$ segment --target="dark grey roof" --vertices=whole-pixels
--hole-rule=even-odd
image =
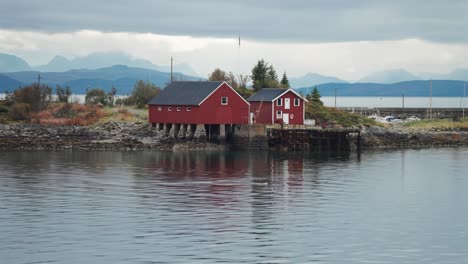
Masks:
[[[271,101],[286,91],[287,91],[287,89],[269,88],[263,88],[255,94],[246,100],[250,102],[257,101],[264,101],[268,102]]]
[[[164,89],[156,96],[150,100],[149,105],[198,105],[209,95],[224,82],[220,81],[177,81],[170,84]]]

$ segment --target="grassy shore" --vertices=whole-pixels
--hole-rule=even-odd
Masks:
[[[441,130],[445,131],[456,130],[468,130],[468,117],[464,117],[466,118],[455,121],[451,119],[428,119],[417,121],[405,123],[403,125],[404,127],[417,130]]]

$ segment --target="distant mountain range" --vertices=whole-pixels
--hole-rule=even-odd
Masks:
[[[380,83],[389,84],[399,82],[418,80],[420,79],[419,77],[403,69],[391,69],[393,70],[379,71],[370,74],[359,80],[360,83]]]
[[[147,60],[133,58],[127,54],[118,52],[112,53],[94,53],[70,60],[61,56],[56,56],[46,65],[32,67],[25,60],[13,55],[0,53],[0,93],[13,90],[21,86],[29,85],[37,81],[38,74],[41,73],[41,82],[55,88],[56,85],[70,85],[74,94],[84,94],[86,89],[99,88],[109,91],[113,86],[117,88],[118,94],[128,94],[133,88],[134,83],[138,80],[148,80],[163,88],[170,80],[169,67],[156,65]],[[428,96],[430,83],[427,79],[433,79],[433,96],[462,96],[463,92],[464,81],[468,79],[468,69],[458,69],[446,74],[422,73],[418,75],[413,74],[403,69],[390,70],[375,72],[363,78],[357,83],[350,83],[338,78],[314,73],[308,73],[303,76],[289,78],[291,86],[304,94],[310,93],[316,84],[323,96],[333,96],[336,88],[338,96],[400,96],[404,92],[406,96]],[[189,65],[179,64],[174,66],[175,72],[174,76],[176,80],[201,80]]]
[[[40,71],[41,72],[62,72],[74,69],[96,69],[108,67],[115,65],[125,65],[130,67],[150,69],[163,72],[170,72],[170,65],[164,66],[156,65],[149,61],[144,59],[135,59],[126,53],[118,52],[101,52],[97,53],[92,53],[86,56],[74,58],[70,60],[62,56],[55,56],[48,64],[39,66],[31,66],[23,59],[14,55],[0,53],[0,72]],[[191,76],[199,76],[188,64],[175,64],[173,68],[175,72],[179,72]]]
[[[322,84],[327,83],[345,83],[346,81],[340,79],[335,77],[320,75],[321,74],[311,73],[309,72],[303,76],[297,77],[290,77],[289,80],[290,85],[295,88],[298,87],[302,87],[313,86]]]
[[[318,85],[317,88],[322,96],[334,96],[336,91],[337,96],[402,96],[403,92],[407,96],[417,96],[424,97],[430,95],[430,91],[431,81],[427,80],[418,80],[414,81],[409,81],[390,84],[366,83],[330,83]],[[435,97],[439,96],[448,97],[461,97],[464,93],[464,81],[444,80],[432,80],[432,95]],[[303,87],[295,90],[304,95],[311,93],[314,87]]]
[[[26,71],[31,70],[31,68],[29,64],[24,60],[16,56],[8,54],[0,53],[0,72],[9,72],[22,71]]]
[[[382,71],[376,71],[360,79],[358,83],[390,84],[395,84],[395,83],[419,80],[455,80],[468,81],[468,69],[459,68],[461,69],[456,69],[451,72],[445,74],[427,73],[414,74],[403,69],[393,69]],[[310,87],[327,83],[352,83],[332,76],[325,76],[314,73],[307,73],[306,75],[298,77],[290,77],[289,80],[292,88]]]
[[[82,94],[86,93],[86,89],[97,88],[101,88],[108,91],[114,86],[117,90],[118,94],[129,94],[133,88],[133,86],[137,80],[146,80],[152,82],[163,88],[170,81],[170,73],[148,69],[124,66],[125,65],[114,65],[114,66],[92,70],[88,69],[69,70],[64,72],[40,72],[41,76],[41,82],[55,88],[57,84],[63,86],[68,85],[72,88],[72,92],[76,94]],[[20,86],[27,85],[37,82],[39,71],[23,71],[19,72],[9,72],[0,74],[0,93],[7,91],[12,91]],[[174,80],[200,80],[200,78],[179,73],[174,73]]]
[[[403,69],[394,69],[382,71],[378,71],[370,74],[359,80],[360,83],[379,83],[390,84],[399,82],[419,80],[457,80],[468,81],[468,69],[459,68],[445,74],[431,73],[426,73],[414,74]]]

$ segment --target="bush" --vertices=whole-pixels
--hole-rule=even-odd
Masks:
[[[92,89],[88,91],[87,92],[85,98],[85,103],[89,105],[95,105],[102,104],[100,105],[107,106],[109,103],[109,98],[105,91],[101,89]]]
[[[104,110],[97,106],[93,105],[69,104],[57,103],[38,113],[31,114],[31,117],[35,123],[43,124],[48,125],[78,125],[83,126],[90,125],[97,122],[101,118],[105,117],[107,114]]]
[[[158,87],[154,84],[150,82],[145,82],[141,80],[140,80],[135,83],[131,96],[128,99],[127,103],[131,103],[136,105],[138,108],[142,108],[146,105],[147,105],[150,100],[160,92],[160,88]]]
[[[15,103],[10,109],[9,114],[11,119],[14,120],[18,121],[21,120],[29,120],[30,117],[31,107],[29,104],[25,103]]]
[[[306,118],[315,119],[317,124],[320,124],[326,122],[335,122],[345,127],[349,127],[362,125],[369,126],[379,125],[377,122],[369,118],[356,114],[350,113],[334,108],[324,106],[319,102],[309,102],[306,107]]]
[[[57,85],[56,89],[57,101],[60,102],[65,103],[69,103],[69,101],[71,97],[72,94],[71,89],[68,85],[64,88],[63,88],[59,85]]]
[[[0,105],[0,114],[3,113],[8,113],[9,110],[4,106],[2,105]]]
[[[52,100],[52,89],[45,85],[40,85],[35,84],[30,86],[29,86],[15,90],[11,96],[11,100],[15,103],[21,103],[30,105],[30,110],[36,112],[45,109],[49,105]]]

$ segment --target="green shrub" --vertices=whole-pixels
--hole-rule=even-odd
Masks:
[[[345,127],[360,126],[358,125],[372,126],[379,125],[377,122],[369,118],[356,114],[350,113],[334,108],[324,106],[317,102],[309,102],[306,107],[306,118],[316,119],[316,124],[320,124],[324,122],[328,122],[333,121]]]
[[[132,102],[130,103],[137,105],[137,107],[142,108],[146,106],[150,100],[160,92],[160,88],[158,87],[154,84],[150,82],[145,82],[141,80],[140,80],[135,83],[131,96],[127,99],[128,103]]]
[[[3,113],[8,113],[9,112],[8,108],[4,107],[6,106],[0,105],[0,114]]]
[[[107,106],[109,103],[109,96],[106,94],[104,90],[98,88],[96,89],[92,89],[88,91],[87,92],[85,98],[85,103],[89,105],[96,105],[100,104],[104,106]]]

